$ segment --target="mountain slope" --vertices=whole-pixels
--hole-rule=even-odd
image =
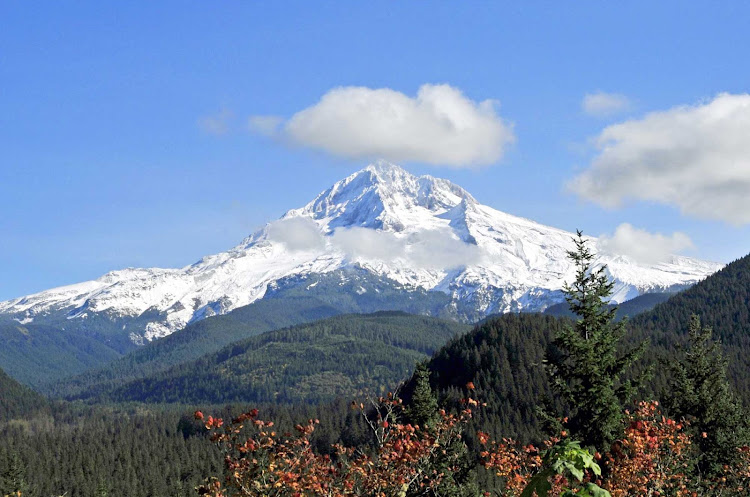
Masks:
[[[650,338],[656,353],[663,357],[669,357],[676,344],[681,343],[688,330],[691,315],[695,314],[700,317],[703,325],[713,327],[714,337],[720,340],[724,347],[725,355],[729,362],[728,373],[746,405],[750,406],[750,335],[750,254],[729,264],[721,270],[700,283],[678,294],[648,312],[632,318],[631,326],[638,331],[638,336]],[[663,383],[664,369],[657,369],[655,381]]]
[[[476,398],[488,405],[480,411],[479,423],[497,439],[509,437],[525,441],[539,439],[541,434],[536,408],[543,397],[552,397],[552,393],[544,372],[543,360],[552,335],[564,326],[565,320],[554,316],[539,314],[508,314],[491,318],[479,325],[471,332],[453,339],[433,356],[429,364],[432,385],[441,399],[454,403],[467,395],[464,386],[469,382],[473,382],[476,389]],[[411,388],[408,384],[406,388],[407,395]]]
[[[168,402],[193,403],[262,402],[290,403],[327,401],[339,396],[349,397],[360,396],[366,392],[379,393],[392,388],[412,371],[415,363],[426,358],[453,336],[471,330],[470,326],[449,321],[397,312],[382,312],[366,315],[345,315],[267,333],[236,342],[219,351],[143,379],[135,380],[109,390],[96,392],[97,397],[120,401]],[[92,392],[84,392],[80,397],[87,398]]]
[[[0,364],[11,376],[23,383],[36,387],[53,378],[59,378],[80,373],[105,362],[113,360],[121,356],[120,352],[112,347],[105,341],[88,336],[75,328],[69,330],[59,326],[40,324],[22,324],[10,320],[6,322],[0,322]]]
[[[487,408],[480,414],[479,422],[483,430],[491,432],[495,437],[514,437],[526,441],[540,437],[539,421],[534,408],[545,397],[552,397],[542,364],[544,354],[548,350],[553,332],[565,324],[566,319],[544,314],[508,314],[486,320],[469,333],[455,338],[436,353],[429,364],[432,384],[444,399],[456,400],[465,395],[464,385],[471,380],[476,386],[478,398],[487,403]],[[745,405],[750,407],[750,303],[750,255],[728,265],[716,274],[629,320],[624,343],[630,347],[647,338],[651,343],[639,366],[653,366],[653,379],[644,386],[641,394],[644,399],[657,399],[666,392],[669,370],[664,363],[674,359],[678,344],[684,343],[691,314],[699,314],[704,324],[714,327],[714,336],[721,340],[729,365],[729,379]]]
[[[431,315],[456,320],[462,306],[452,306],[449,296],[441,292],[427,292],[419,289],[408,291],[394,287],[363,270],[345,269],[325,274],[313,274],[306,278],[303,285],[300,281],[280,281],[265,298],[224,315],[213,316],[190,324],[183,329],[137,349],[116,360],[82,374],[56,381],[56,377],[49,377],[53,383],[41,386],[41,391],[54,396],[72,397],[84,391],[105,390],[126,381],[151,375],[218,350],[230,343],[268,331],[347,313],[370,313],[378,311],[401,310],[414,314]]]
[[[19,417],[26,418],[40,414],[40,410],[47,409],[48,405],[46,399],[26,386],[23,386],[0,369],[0,422]]]
[[[90,329],[86,323],[95,319],[103,339],[119,344],[126,340],[139,345],[169,334],[193,322],[241,307],[270,295],[281,282],[305,284],[305,280],[314,274],[328,274],[344,269],[363,270],[401,291],[439,291],[451,298],[448,307],[461,304],[469,313],[457,317],[468,320],[494,313],[541,310],[561,300],[559,289],[573,275],[566,253],[572,246],[572,234],[504,213],[478,203],[467,191],[445,180],[428,176],[416,177],[394,165],[380,161],[336,183],[302,208],[289,211],[282,219],[263,228],[227,252],[206,257],[182,269],[126,269],[112,272],[98,279],[0,303],[0,313],[23,324],[65,323],[66,328]],[[678,256],[657,264],[639,264],[624,256],[602,254],[597,262],[607,263],[611,276],[616,280],[615,301],[620,302],[646,292],[671,291],[685,288],[719,269],[721,265]]]

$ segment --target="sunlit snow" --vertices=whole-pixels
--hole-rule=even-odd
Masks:
[[[0,313],[25,316],[18,321],[27,322],[50,309],[70,309],[69,319],[82,319],[84,315],[106,311],[117,316],[138,316],[150,309],[164,313],[146,325],[141,334],[133,333],[130,338],[137,344],[167,335],[193,321],[232,310],[264,297],[269,284],[285,277],[329,272],[355,264],[406,287],[443,291],[458,299],[469,300],[483,313],[542,309],[560,298],[558,290],[573,277],[573,269],[565,253],[573,248],[571,233],[516,217],[479,204],[468,192],[446,180],[425,176],[417,177],[392,164],[380,161],[336,183],[302,208],[289,211],[281,220],[302,219],[316,228],[304,236],[321,238],[306,249],[283,241],[277,230],[261,229],[229,251],[209,256],[183,269],[126,269],[110,272],[96,280],[58,288],[0,303]],[[687,286],[720,269],[722,265],[674,255],[668,263],[640,264],[624,256],[599,255],[596,263],[605,264],[616,283],[613,301],[622,302],[647,291],[660,291]]]

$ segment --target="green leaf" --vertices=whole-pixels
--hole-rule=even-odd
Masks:
[[[538,497],[547,497],[548,493],[552,487],[548,480],[550,472],[546,470],[540,473],[539,473],[532,478],[521,494],[521,497],[533,497],[535,491]]]
[[[566,464],[567,469],[569,473],[573,475],[579,482],[583,479],[584,475],[584,471],[581,469],[572,464]]]
[[[583,489],[579,491],[576,495],[579,497],[611,497],[611,493],[606,490],[593,483],[587,483]]]

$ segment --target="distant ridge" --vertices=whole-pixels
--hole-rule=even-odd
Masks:
[[[652,309],[657,305],[668,300],[675,293],[647,293],[616,305],[618,306],[617,318],[622,319],[628,317],[632,317]],[[544,314],[554,315],[560,317],[575,317],[566,302],[553,305],[544,310]]]

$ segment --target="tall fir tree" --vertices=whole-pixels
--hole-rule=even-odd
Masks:
[[[413,392],[406,411],[407,416],[412,423],[425,427],[430,426],[439,419],[437,399],[431,388],[429,378],[430,372],[426,362],[419,362],[416,367],[414,374],[415,380],[415,384]]]
[[[559,417],[568,416],[567,425],[573,435],[586,446],[592,446],[601,451],[606,451],[622,432],[625,406],[631,402],[640,379],[633,381],[625,379],[625,375],[644,352],[647,343],[623,352],[621,344],[626,331],[625,322],[615,320],[617,308],[608,308],[607,304],[612,293],[614,284],[607,276],[606,265],[594,269],[593,262],[595,256],[588,247],[580,230],[574,240],[576,249],[567,253],[575,265],[576,272],[575,281],[564,286],[563,291],[570,309],[578,318],[574,324],[566,326],[553,337],[556,353],[547,355],[547,371],[553,388],[565,406],[565,413],[553,413]],[[555,417],[548,412],[547,418]]]
[[[96,497],[108,497],[109,493],[108,485],[104,479],[100,477],[98,481]]]
[[[682,358],[671,363],[672,376],[668,391],[665,395],[665,404],[673,416],[686,418],[690,423],[690,428],[694,434],[698,451],[696,468],[701,474],[712,476],[719,474],[725,465],[734,466],[739,458],[738,448],[750,444],[750,427],[747,420],[747,414],[731,388],[727,378],[727,361],[723,355],[720,343],[712,339],[713,330],[709,327],[702,327],[699,316],[693,315],[689,327],[687,347],[683,349]]]
[[[26,495],[29,487],[27,478],[26,469],[24,464],[17,452],[12,451],[7,455],[6,466],[0,474],[0,495],[5,496],[15,496]]]
[[[446,497],[475,497],[480,494],[477,486],[475,466],[476,461],[471,457],[465,442],[462,438],[451,440],[434,459],[432,471],[443,476],[440,486],[428,495],[438,495]],[[430,372],[427,362],[421,362],[416,365],[414,375],[414,388],[409,399],[404,413],[409,422],[420,426],[420,429],[434,432],[435,427],[441,420],[439,405],[435,394],[430,386]],[[415,496],[427,495],[421,488]]]

